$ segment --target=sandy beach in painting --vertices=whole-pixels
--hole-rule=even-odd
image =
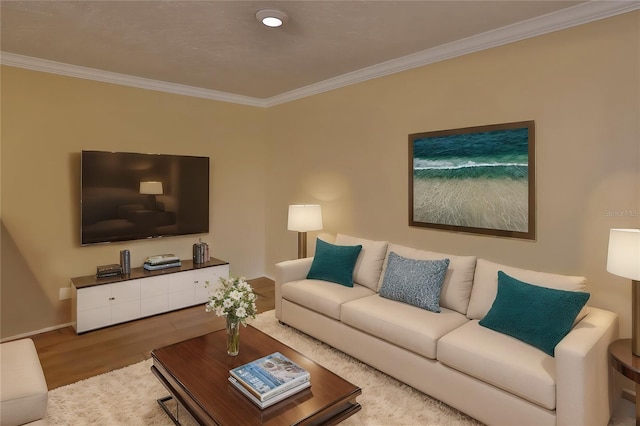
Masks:
[[[519,232],[528,232],[528,202],[529,161],[528,156],[528,130],[525,126],[511,129],[418,138],[413,143],[413,218],[415,222]]]
[[[433,179],[426,179],[414,178],[414,221],[459,226],[526,232],[528,228],[528,186],[527,179]]]

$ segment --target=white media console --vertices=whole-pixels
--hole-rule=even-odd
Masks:
[[[154,271],[148,271],[141,268],[132,268],[130,275],[97,279],[95,275],[71,278],[72,305],[72,321],[76,334],[128,321],[200,304],[206,303],[210,292],[218,286],[220,277],[229,278],[229,263],[213,258],[208,262],[201,264],[195,264],[190,260],[181,261],[183,266]],[[211,285],[206,286],[207,280]]]

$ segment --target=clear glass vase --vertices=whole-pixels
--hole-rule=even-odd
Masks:
[[[227,343],[227,351],[228,355],[233,356],[237,356],[239,352],[239,339],[240,321],[236,319],[232,319],[227,317],[226,323]]]

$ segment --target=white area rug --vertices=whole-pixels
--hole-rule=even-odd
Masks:
[[[360,387],[363,394],[357,399],[363,409],[344,422],[345,425],[481,425],[474,420],[445,405],[334,349],[289,327],[279,324],[274,316],[274,310],[259,315],[251,324]],[[49,391],[48,425],[173,425],[171,421],[157,403],[156,399],[166,396],[167,392],[150,370],[150,360]]]

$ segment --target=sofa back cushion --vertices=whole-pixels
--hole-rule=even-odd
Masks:
[[[394,244],[389,244],[387,248],[387,253],[393,252],[406,258],[422,260],[438,260],[449,259],[449,266],[442,287],[440,298],[440,306],[456,311],[462,314],[466,314],[472,289],[476,260],[476,256],[458,256],[434,252],[426,251]],[[380,279],[378,289],[381,287],[388,259],[388,253],[383,266],[383,272]]]
[[[512,267],[495,263],[482,259],[478,259],[476,264],[474,282],[468,309],[467,316],[470,319],[482,320],[490,309],[497,295],[498,283],[498,271],[502,271],[515,279],[531,284],[554,289],[573,291],[585,291],[586,285],[586,278],[577,276],[569,276],[540,272]],[[578,320],[583,316],[582,311],[578,318]]]
[[[353,281],[358,284],[365,286],[377,292],[378,284],[381,276],[382,268],[386,253],[388,243],[385,241],[376,241],[360,238],[338,233],[335,240],[335,245],[352,246],[361,245],[362,247],[353,271]]]

